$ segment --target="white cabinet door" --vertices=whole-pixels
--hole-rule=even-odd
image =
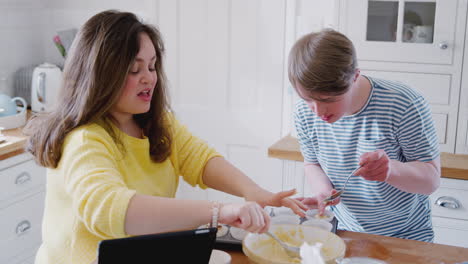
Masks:
[[[159,0],[159,24],[167,47],[166,66],[176,116],[196,135],[205,140],[260,185],[272,191],[279,191],[281,187],[281,161],[267,157],[267,148],[281,136],[283,72],[286,60],[284,54],[286,0],[185,0],[180,1]],[[225,200],[232,200],[232,197],[211,190],[207,193],[210,199]],[[178,197],[198,196],[182,183],[178,193]]]
[[[463,66],[464,64],[462,75],[461,91],[459,103],[459,115],[457,139],[456,152],[458,154],[468,154],[468,52],[467,54],[468,48],[468,34],[465,34],[465,44],[464,48],[465,52],[465,56],[463,56]],[[466,26],[468,26],[468,21],[466,21]]]
[[[445,74],[425,73],[397,71],[367,70],[363,69],[363,74],[378,78],[397,81],[408,85],[412,88],[420,92],[424,96],[431,106],[432,115],[439,140],[440,151],[453,153],[455,147],[457,131],[457,122],[459,94],[458,86],[453,84],[455,81],[452,74]]]
[[[357,49],[359,60],[424,63],[449,65],[453,63],[454,49],[461,48],[455,46],[455,36],[457,12],[466,12],[462,7],[460,0],[357,0],[351,1],[341,0],[342,7],[342,16],[345,20],[339,29],[352,39]]]

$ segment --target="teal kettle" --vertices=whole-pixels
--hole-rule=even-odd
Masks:
[[[24,98],[18,97],[11,98],[11,97],[5,94],[0,94],[0,117],[3,117],[17,114],[17,101],[21,102],[22,106],[20,113],[24,112],[27,108],[27,104]]]

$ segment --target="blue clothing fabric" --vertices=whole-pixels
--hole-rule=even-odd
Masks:
[[[439,145],[429,106],[421,94],[401,83],[367,77],[372,87],[370,96],[366,104],[359,112],[349,116],[345,116],[331,124],[327,123],[310,110],[305,101],[301,100],[296,104],[295,123],[299,141],[305,162],[319,164],[336,189],[342,189],[347,176],[358,166],[360,156],[364,153],[383,149],[391,159],[403,162],[418,161],[427,162],[436,159],[439,155]],[[351,177],[339,204],[331,208],[339,221],[339,229],[432,242],[434,235],[432,227],[430,203],[427,195],[409,193],[398,189],[384,182],[368,181],[361,177]]]

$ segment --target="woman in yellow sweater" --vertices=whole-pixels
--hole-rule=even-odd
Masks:
[[[31,120],[25,131],[30,135],[28,149],[34,155],[36,162],[47,168],[47,191],[43,227],[43,241],[36,258],[36,264],[89,263],[96,259],[97,246],[100,240],[145,234],[195,228],[217,218],[219,222],[242,228],[251,232],[265,232],[269,225],[269,217],[261,207],[268,206],[287,206],[301,216],[306,207],[297,200],[289,198],[295,190],[273,193],[261,188],[204,142],[191,134],[171,113],[166,94],[166,79],[163,67],[164,47],[158,30],[141,22],[131,13],[112,11],[104,11],[90,18],[79,31],[65,63],[63,83],[56,110]],[[181,200],[174,198],[180,176],[192,186],[209,187],[245,198],[249,202],[220,204],[209,201]]]

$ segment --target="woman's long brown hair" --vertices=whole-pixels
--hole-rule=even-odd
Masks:
[[[88,20],[79,31],[73,43],[65,64],[61,89],[55,109],[49,113],[39,115],[30,120],[24,130],[25,134],[29,136],[27,147],[27,151],[33,154],[37,163],[45,167],[56,168],[62,155],[62,148],[66,135],[74,129],[80,126],[92,123],[98,123],[102,125],[118,145],[123,146],[112,127],[113,120],[108,111],[117,101],[123,89],[127,75],[139,51],[139,33],[146,33],[152,41],[156,51],[156,57],[155,68],[158,76],[158,80],[153,93],[150,110],[146,113],[135,115],[134,118],[150,141],[150,154],[153,161],[158,162],[164,161],[170,154],[171,139],[165,113],[170,110],[167,94],[166,77],[163,68],[163,60],[164,46],[160,33],[155,27],[143,23],[132,13],[109,10],[97,14]]]

